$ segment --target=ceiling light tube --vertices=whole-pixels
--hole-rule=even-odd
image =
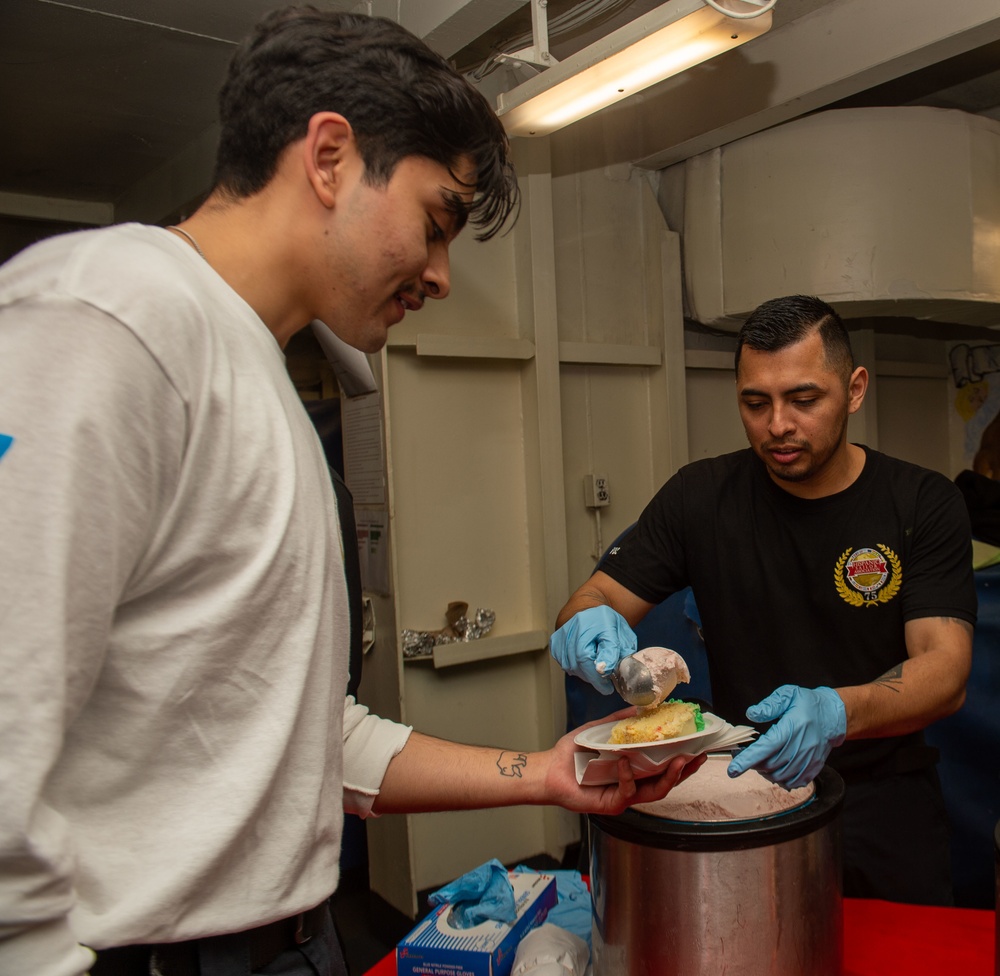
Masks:
[[[509,136],[543,136],[765,33],[771,27],[770,5],[764,9],[749,0],[717,0],[710,4],[702,0],[670,0],[497,98],[497,111]],[[728,17],[718,9],[723,5],[742,18]],[[749,12],[756,10],[760,16],[744,19]]]

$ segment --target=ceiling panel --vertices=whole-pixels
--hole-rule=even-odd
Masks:
[[[92,200],[110,200],[192,140],[215,120],[215,95],[234,47],[231,43],[124,19],[31,0],[3,0],[2,57],[0,61],[0,91],[12,94],[0,98],[0,129],[4,134],[4,149],[0,156],[0,189],[10,192]]]
[[[141,219],[158,220],[169,212],[141,214],[141,203],[149,183],[213,139],[217,92],[235,44],[274,3],[270,0],[84,0],[78,3],[55,0],[0,0],[0,206],[21,217],[39,208],[14,206],[20,199],[75,200],[112,204],[124,200]],[[462,37],[480,34],[455,56],[458,61],[475,61],[530,27],[530,5],[522,0],[319,0],[320,5],[345,10],[363,10],[428,25],[429,31],[461,28]],[[927,71],[897,80],[869,93],[873,104],[943,104],[998,117],[1000,102],[1000,53],[994,45],[950,61],[942,72]],[[554,39],[553,50],[562,57],[650,8],[660,0],[550,0],[551,16],[570,10],[589,15],[580,27]],[[825,5],[865,4],[872,0],[778,0],[773,34],[821,13]],[[695,82],[685,88],[685,102],[698,101]],[[984,0],[948,0],[955,10]],[[907,0],[877,0],[910,11]],[[0,220],[0,259],[7,254]],[[665,133],[670,127],[658,122],[656,128]]]

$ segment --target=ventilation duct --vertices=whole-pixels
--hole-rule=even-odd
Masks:
[[[834,110],[815,114],[753,135],[664,170],[665,187],[683,177],[683,247],[688,315],[707,325],[733,330],[763,300],[795,292],[817,295],[832,303],[845,318],[907,317],[941,323],[944,338],[949,324],[1000,326],[1000,122],[958,111],[920,107]]]

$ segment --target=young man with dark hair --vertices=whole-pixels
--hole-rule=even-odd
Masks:
[[[739,333],[736,357],[736,398],[751,449],[688,464],[667,482],[592,577],[573,594],[558,618],[551,651],[563,668],[607,692],[609,669],[637,647],[632,627],[668,595],[691,585],[699,608],[709,664],[713,709],[733,723],[749,719],[766,731],[731,761],[730,776],[752,768],[790,789],[810,782],[828,760],[847,782],[843,822],[846,894],[945,905],[952,901],[947,824],[932,750],[925,745],[921,729],[961,707],[970,668],[976,606],[968,517],[960,493],[946,477],[847,441],[847,418],[861,407],[869,379],[863,366],[854,367],[847,332],[833,308],[813,297],[795,296],[768,301],[752,313]]]
[[[389,21],[304,8],[276,12],[237,51],[223,94],[218,183],[201,209],[177,228],[126,225],[50,239],[23,252],[0,273],[0,973],[80,976],[344,973],[326,902],[337,881],[343,815],[551,803],[577,811],[618,812],[634,801],[659,797],[699,763],[674,762],[663,775],[636,783],[625,760],[614,786],[582,788],[576,783],[571,736],[542,752],[519,755],[515,777],[500,750],[439,741],[378,717],[343,694],[348,682],[348,606],[336,505],[321,446],[285,369],[282,349],[293,334],[317,318],[358,350],[376,351],[405,314],[449,293],[448,247],[468,218],[486,237],[496,232],[516,207],[517,189],[504,132],[484,99],[424,45]]]
[[[306,136],[308,120],[333,105],[349,120],[369,184],[381,187],[387,185],[399,161],[415,155],[442,165],[457,179],[456,164],[467,158],[475,176],[473,205],[456,195],[450,200],[462,223],[470,211],[485,240],[499,231],[517,203],[517,188],[502,126],[486,100],[421,41],[393,21],[343,13],[332,19],[326,12],[290,7],[266,16],[234,57],[219,97],[221,132],[214,182],[219,194],[235,199],[259,193],[271,180],[286,146]]]

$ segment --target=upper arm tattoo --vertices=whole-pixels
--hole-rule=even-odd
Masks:
[[[973,625],[964,619],[946,616],[937,617],[942,623],[952,623],[957,624],[961,627],[971,636],[974,631]]]

